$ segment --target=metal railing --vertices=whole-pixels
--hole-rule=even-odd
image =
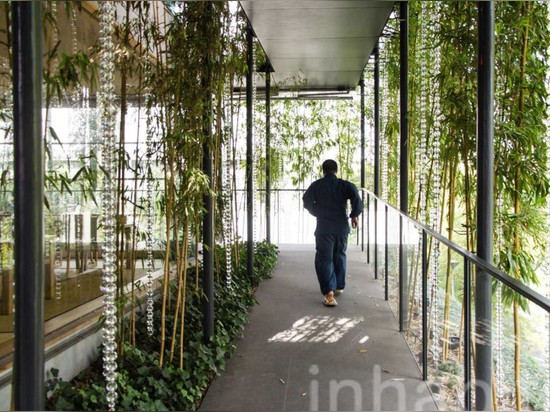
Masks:
[[[424,380],[443,380],[439,374],[442,363],[455,363],[463,367],[463,379],[453,398],[459,405],[459,409],[471,410],[476,391],[492,389],[483,386],[479,378],[476,383],[471,371],[477,359],[474,350],[483,334],[479,329],[484,322],[475,320],[475,303],[473,298],[475,278],[474,274],[488,276],[502,285],[502,290],[508,288],[536,306],[538,311],[545,316],[550,315],[550,300],[524,284],[436,231],[412,218],[367,190],[360,189],[365,203],[365,209],[357,235],[357,242],[366,253],[368,262],[373,264],[375,279],[381,272],[384,296],[399,318],[400,328],[413,352],[418,352],[418,363]],[[278,244],[286,236],[278,237],[281,225],[291,227],[294,233],[300,233],[303,240],[308,232],[313,233],[314,225],[304,224],[306,220],[300,194],[304,189],[270,189],[274,197],[273,217],[274,239]],[[458,281],[456,298],[453,290],[451,305],[438,305],[435,296],[443,296],[442,282],[435,281],[432,276],[439,271],[434,270],[428,248],[434,248],[435,240],[439,246],[447,248],[447,270],[452,265],[452,281]],[[390,261],[398,247],[405,260],[412,256],[415,263],[405,268],[416,283],[413,287],[408,275],[400,276],[395,286],[389,282],[397,271],[402,272],[401,261],[394,258],[390,268]],[[447,310],[456,309],[459,305],[462,311],[458,336],[452,336],[450,330],[458,326],[447,318],[440,323],[436,308]],[[550,382],[546,382],[539,390],[550,405]],[[509,331],[502,346],[508,350],[515,341]],[[510,375],[511,366],[507,363],[508,375],[500,379],[508,388],[512,385]],[[290,224],[289,212],[302,216],[297,224]],[[512,402],[512,398],[504,399],[497,396],[497,405]],[[547,352],[542,358],[550,372],[550,363]],[[497,339],[492,335],[489,345],[498,347]],[[418,239],[404,241],[411,232]],[[459,268],[463,263],[463,273],[453,271],[455,267]],[[433,336],[434,330],[443,331],[442,336]],[[436,353],[441,354],[441,363],[435,360]],[[520,371],[531,373],[530,365]],[[448,349],[450,340],[454,340],[452,351]],[[446,261],[442,255],[433,261]],[[259,207],[258,212],[260,216],[264,213],[263,207]],[[451,255],[458,254],[458,260],[451,260]],[[257,189],[256,193],[265,193],[265,189]],[[491,386],[497,378],[493,377],[493,381],[486,385]],[[540,357],[540,349],[533,357]],[[450,295],[446,288],[444,297]],[[285,193],[285,200],[278,198]],[[494,354],[493,364],[498,363]],[[442,346],[447,348],[444,356]],[[285,203],[290,209],[280,206]],[[265,229],[260,225],[260,234]],[[455,378],[462,374],[456,371]],[[458,357],[454,352],[458,348]]]
[[[472,410],[471,372],[472,366],[472,298],[472,267],[490,276],[508,287],[546,312],[550,314],[550,300],[501,270],[462,247],[458,245],[436,231],[417,221],[367,190],[361,189],[365,196],[367,227],[369,226],[371,202],[374,207],[374,241],[372,242],[369,229],[367,229],[367,252],[368,260],[370,264],[370,249],[374,247],[374,267],[375,277],[378,278],[378,266],[379,244],[378,237],[380,229],[378,223],[378,212],[384,213],[384,290],[385,300],[388,300],[388,215],[391,211],[399,216],[399,249],[403,244],[403,238],[402,233],[405,221],[416,228],[421,234],[421,266],[422,346],[422,374],[423,380],[428,380],[428,343],[429,339],[428,322],[428,235],[458,254],[463,257],[464,269],[463,277],[464,349],[463,361],[464,373],[464,410]],[[399,305],[409,305],[400,299]],[[382,212],[380,206],[384,206]]]

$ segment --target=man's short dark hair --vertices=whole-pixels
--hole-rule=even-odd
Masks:
[[[323,162],[322,167],[323,173],[337,173],[338,169],[337,162],[331,159],[328,159]]]

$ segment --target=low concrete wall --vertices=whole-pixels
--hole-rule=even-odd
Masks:
[[[87,368],[97,357],[99,352],[98,349],[102,341],[101,329],[81,338],[73,336],[53,347],[46,355],[45,371],[47,380],[51,375],[49,372],[51,368],[55,368],[59,370],[59,375],[62,379],[67,381],[73,378],[81,371]],[[0,380],[6,382],[0,389],[0,411],[11,411],[11,405],[12,387],[11,380],[12,373],[11,369],[0,374]],[[58,348],[64,347],[63,350]],[[93,328],[96,329],[96,324]]]

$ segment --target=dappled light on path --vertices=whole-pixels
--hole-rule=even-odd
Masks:
[[[281,342],[296,343],[300,342],[317,343],[333,343],[337,342],[349,331],[364,319],[361,317],[345,317],[323,316],[305,316],[294,323],[291,328],[278,333],[268,340],[268,342]]]

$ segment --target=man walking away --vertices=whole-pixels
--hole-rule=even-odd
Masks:
[[[324,306],[336,306],[337,302],[334,298],[334,294],[341,294],[345,288],[347,239],[350,232],[347,213],[347,200],[350,200],[352,209],[350,215],[352,228],[356,229],[358,222],[358,216],[363,212],[363,205],[356,186],[350,182],[337,177],[338,167],[335,161],[330,159],[323,162],[322,166],[324,177],[312,183],[303,196],[304,207],[317,219],[315,234],[316,242],[315,268],[322,293],[325,297],[323,302]]]

